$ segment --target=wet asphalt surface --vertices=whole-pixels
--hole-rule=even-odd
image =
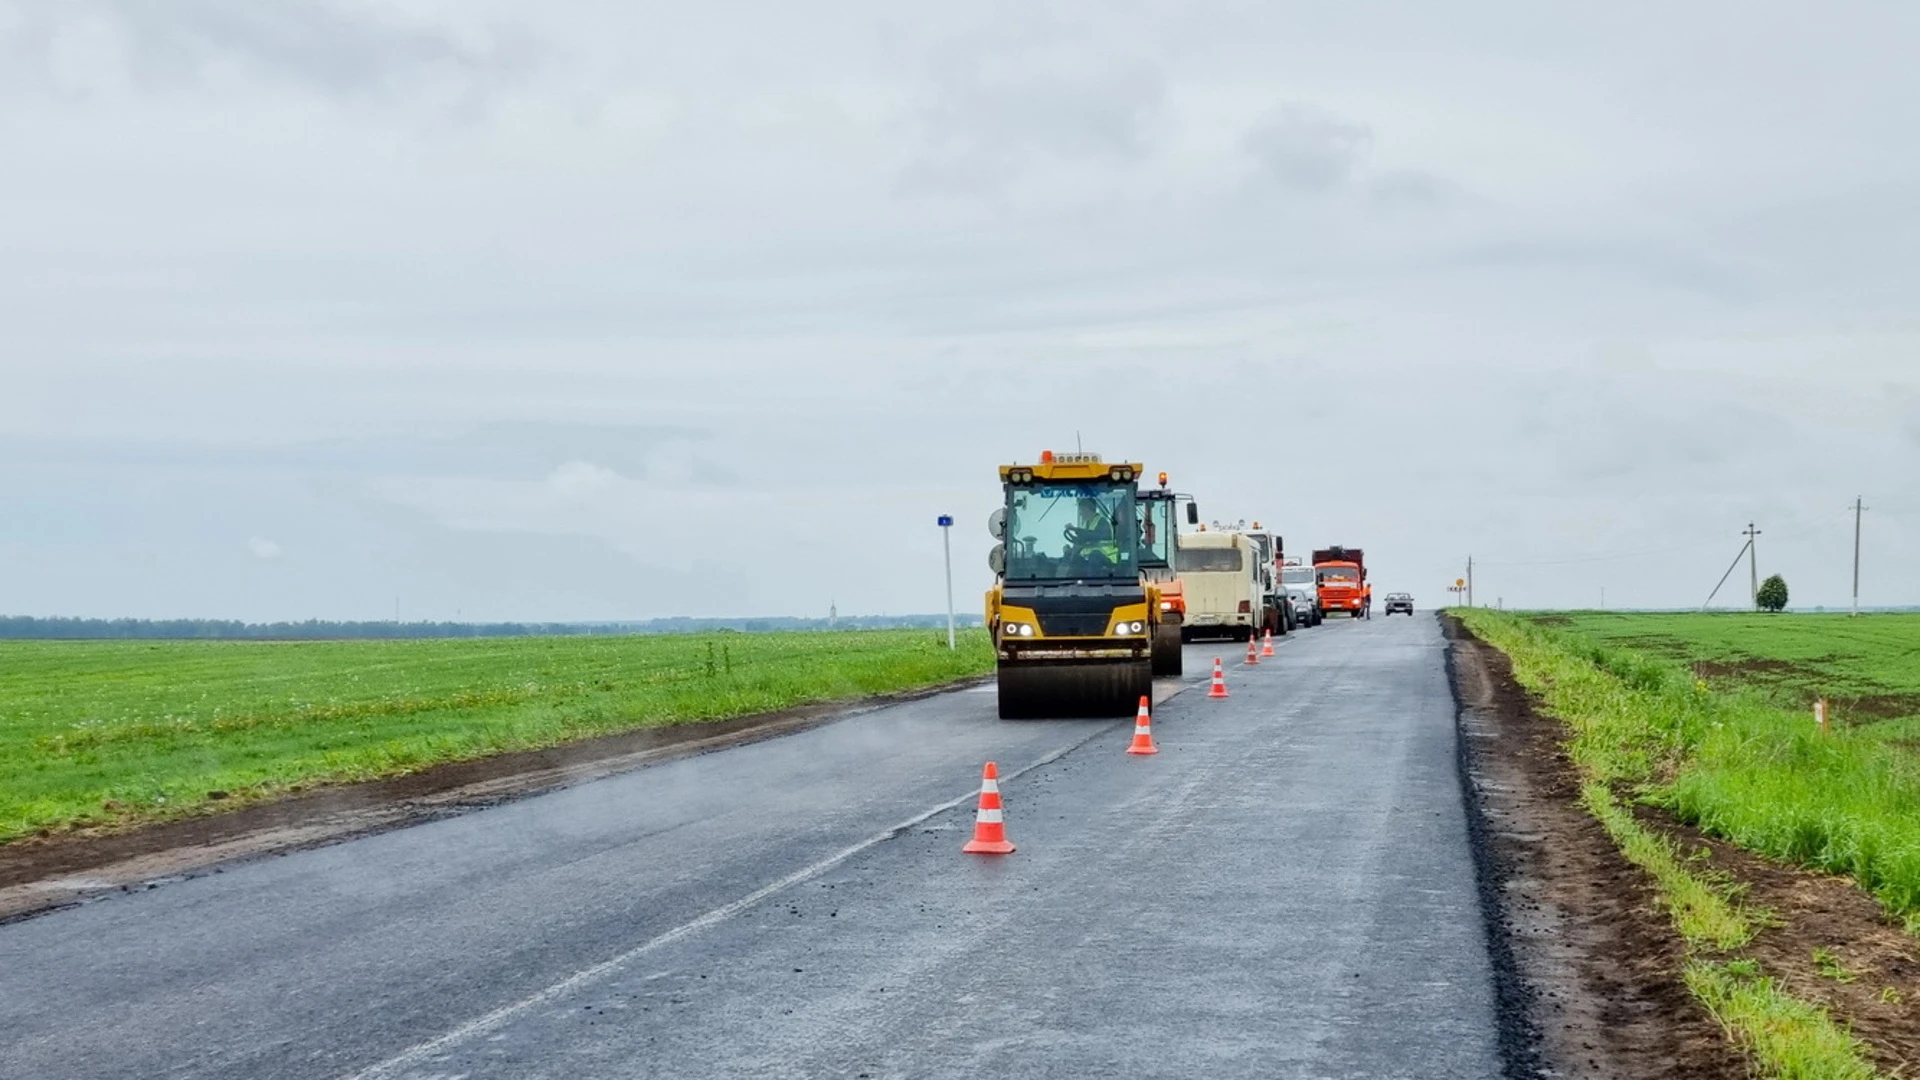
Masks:
[[[210,874],[0,927],[0,1077],[922,1077],[926,1076],[1485,1077],[1499,1075],[1495,1005],[1456,766],[1454,714],[1440,629],[1426,616],[1328,624],[1278,642],[1278,656],[1248,670],[1230,644],[1190,646],[1187,689],[1156,708],[1157,757],[1126,756],[1132,721],[998,721],[990,687],[906,703],[786,737],[665,764],[484,811]],[[1014,856],[965,856],[980,766],[998,761]],[[1215,653],[1228,657],[1229,700],[1206,699],[1203,670]]]

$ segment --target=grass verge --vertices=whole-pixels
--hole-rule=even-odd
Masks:
[[[719,719],[927,686],[992,671],[992,651],[983,631],[964,634],[958,651],[948,651],[943,635],[909,631],[282,643],[228,642],[0,642],[0,842],[84,826],[121,825],[188,815],[210,807],[273,797],[295,787],[398,775],[447,762],[531,749],[637,728]]]
[[[1715,816],[1690,819],[1711,833],[1708,821],[1764,816],[1769,807],[1721,808],[1714,798],[1751,798],[1757,789],[1780,783],[1771,773],[1800,768],[1807,752],[1816,752],[1832,740],[1779,722],[1778,708],[1743,696],[1716,694],[1669,661],[1583,640],[1514,617],[1477,608],[1458,613],[1470,631],[1508,655],[1516,679],[1569,728],[1568,753],[1582,777],[1581,802],[1602,824],[1626,857],[1650,875],[1690,953],[1684,976],[1690,989],[1768,1076],[1783,1078],[1869,1078],[1878,1075],[1867,1058],[1867,1048],[1823,1009],[1790,996],[1749,957],[1739,955],[1768,914],[1743,908],[1740,885],[1723,876],[1698,873],[1665,836],[1642,825],[1631,807],[1636,799],[1675,810],[1713,808]],[[1842,769],[1870,759],[1849,757],[1828,761],[1829,768]]]

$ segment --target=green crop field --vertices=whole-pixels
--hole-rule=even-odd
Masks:
[[[1745,885],[1724,874],[1699,871],[1685,844],[1658,828],[1640,807],[1662,808],[1681,822],[1777,860],[1852,878],[1913,932],[1920,932],[1920,768],[1911,735],[1919,683],[1920,616],[1873,616],[1560,613],[1512,614],[1472,608],[1458,614],[1475,634],[1508,654],[1515,678],[1568,727],[1565,748],[1581,775],[1580,801],[1603,825],[1627,858],[1647,871],[1687,948],[1686,985],[1752,1055],[1757,1075],[1788,1077],[1880,1076],[1847,1025],[1792,985],[1745,950],[1775,913],[1746,903]],[[1808,705],[1821,695],[1839,703],[1838,724],[1822,733]]]
[[[1714,688],[1744,688],[1758,691],[1784,708],[1807,709],[1816,697],[1827,697],[1839,722],[1859,724],[1920,718],[1920,614],[1878,614],[1858,618],[1819,614],[1649,614],[1583,612],[1531,616],[1536,624],[1569,629],[1592,641],[1627,647],[1681,662]],[[1903,735],[1911,725],[1900,723]]]
[[[1681,820],[1767,856],[1851,877],[1918,930],[1920,925],[1920,758],[1915,742],[1920,686],[1920,616],[1731,615],[1570,613],[1515,615],[1476,610],[1463,613],[1469,627],[1513,658],[1516,677],[1571,725],[1570,751],[1592,778],[1673,813]],[[1837,703],[1834,729],[1822,735],[1813,723],[1810,702],[1822,694]]]
[[[275,643],[241,642],[0,642],[0,843],[44,831],[152,820],[275,795],[297,785],[393,776],[432,765],[637,728],[719,718],[935,684],[992,670],[992,655],[984,631],[966,632],[956,653],[931,630],[901,631]]]

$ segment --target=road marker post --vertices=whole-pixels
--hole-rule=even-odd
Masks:
[[[973,839],[963,847],[963,853],[988,854],[1009,854],[1017,849],[1006,839],[1002,804],[997,782],[997,765],[989,761],[984,767],[976,818],[976,827]]]
[[[1814,708],[1814,716],[1817,728],[1820,734],[1825,735],[1830,731],[1829,704],[1825,697],[1815,699]]]
[[[1142,696],[1139,703],[1132,743],[1125,753],[1132,755],[1148,755],[1157,754],[1158,750],[1151,735],[1150,704],[1148,696]]]
[[[947,636],[950,651],[956,649],[955,611],[954,607],[951,562],[951,530],[954,520],[952,515],[942,514],[937,517],[937,526],[942,530],[945,565],[947,612]]]

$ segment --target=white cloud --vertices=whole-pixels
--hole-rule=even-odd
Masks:
[[[252,554],[259,559],[266,560],[276,559],[282,555],[282,549],[278,544],[271,540],[257,536],[253,536],[247,541],[247,545]]]
[[[1722,568],[1681,558],[1557,567],[1503,586],[1496,564],[1662,547],[1639,533],[1731,540],[1757,517],[1799,600],[1843,601],[1851,537],[1792,548],[1795,515],[1818,522],[1859,495],[1888,508],[1920,472],[1920,151],[1897,133],[1920,129],[1920,6],[1716,0],[1660,7],[1225,0],[1102,8],[1000,0],[913,10],[871,0],[806,5],[312,0],[0,0],[1,204],[0,280],[0,549],[0,596],[42,612],[379,617],[402,592],[410,609],[535,618],[717,613],[738,598],[569,592],[516,569],[515,560],[688,568],[739,538],[806,542],[848,561],[841,578],[738,559],[759,611],[842,609],[933,608],[934,513],[985,516],[996,463],[1074,442],[1171,470],[1214,516],[1269,519],[1302,543],[1363,543],[1404,587],[1448,581],[1471,551],[1510,603],[1579,601],[1605,571],[1612,603],[1664,603]],[[1867,520],[1885,599],[1920,600],[1920,522],[1885,509]],[[266,524],[297,539],[301,574],[269,593],[232,571],[233,539]],[[133,573],[108,541],[146,544],[167,573]]]
[[[607,490],[623,479],[614,471],[589,462],[576,460],[567,462],[556,468],[546,479],[546,489],[552,494],[569,499],[583,499]]]

